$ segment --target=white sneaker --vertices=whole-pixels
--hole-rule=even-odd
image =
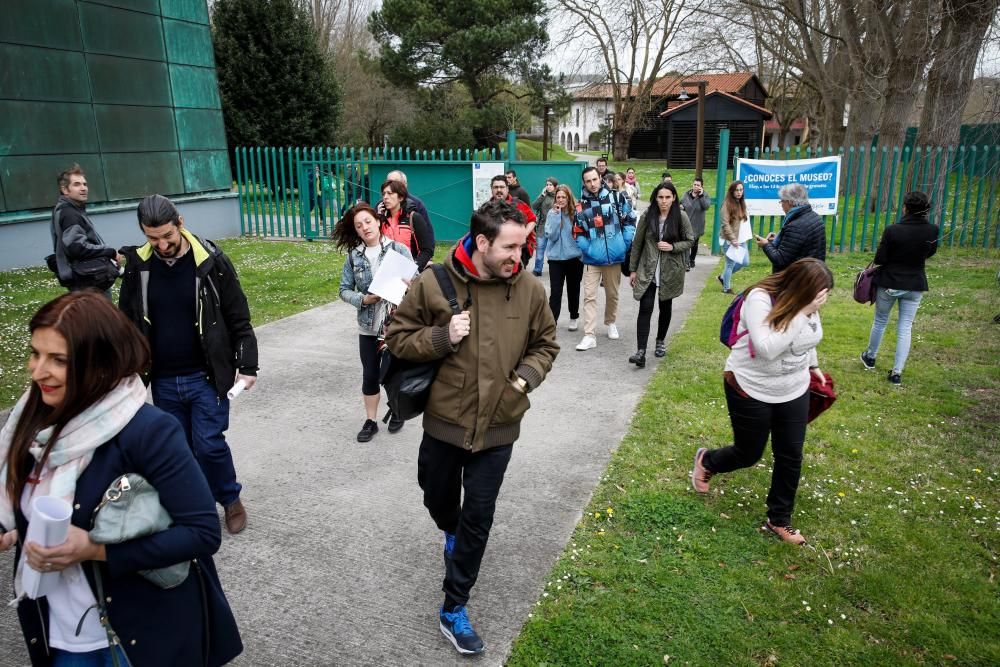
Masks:
[[[584,351],[592,349],[597,347],[597,341],[595,336],[585,335],[581,341],[576,347],[576,351]]]
[[[579,327],[578,320],[579,319],[572,319],[569,321],[568,330],[571,331],[577,331]]]
[[[609,339],[616,340],[620,338],[620,334],[617,327],[615,323],[608,324],[608,330],[607,334]]]

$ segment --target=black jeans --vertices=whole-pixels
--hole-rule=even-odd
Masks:
[[[770,435],[774,462],[770,488],[766,500],[768,518],[772,524],[782,526],[790,525],[801,469],[803,444],[806,431],[809,403],[808,391],[788,402],[773,404],[742,396],[732,387],[724,381],[725,393],[733,431],[734,445],[706,452],[701,463],[713,473],[723,473],[755,465],[761,458]]]
[[[368,396],[380,394],[379,374],[380,370],[378,350],[378,336],[359,335],[359,352],[362,365],[362,394]]]
[[[549,260],[550,290],[550,297],[549,304],[555,320],[558,320],[560,314],[563,291],[563,285],[565,281],[569,311],[571,319],[579,319],[580,292],[584,265],[580,259],[574,258],[567,260]]]
[[[423,502],[439,529],[456,535],[452,557],[446,561],[446,573],[443,585],[446,608],[467,604],[471,590],[476,582],[492,525],[497,499],[512,452],[513,445],[494,447],[474,453],[444,442],[424,433],[418,456],[418,481],[423,493]]]
[[[689,259],[689,265],[694,267],[696,258],[698,251],[698,247],[700,239],[700,235],[694,239],[694,242],[691,248]]]
[[[658,290],[657,284],[651,282],[639,302],[639,310],[637,318],[637,341],[638,349],[645,350],[647,345],[652,313]],[[656,340],[663,340],[668,330],[672,315],[672,298],[664,301],[659,301],[659,309]]]

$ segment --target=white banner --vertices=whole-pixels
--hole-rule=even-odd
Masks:
[[[819,215],[837,215],[841,156],[826,157],[784,161],[774,160],[739,159],[736,166],[736,179],[743,181],[745,198],[748,214],[752,216],[772,215],[777,216],[785,215],[780,205],[778,193],[782,186],[798,182],[808,190],[811,207]]]

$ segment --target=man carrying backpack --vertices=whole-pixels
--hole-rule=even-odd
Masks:
[[[496,501],[523,417],[530,405],[527,395],[545,379],[558,352],[555,324],[542,283],[522,269],[520,254],[529,237],[525,219],[514,204],[493,199],[472,215],[469,234],[459,241],[444,262],[457,299],[454,310],[442,290],[440,279],[432,271],[420,274],[398,308],[386,334],[386,344],[394,356],[414,363],[441,360],[423,416],[424,434],[418,457],[418,478],[425,506],[444,536],[444,602],[439,613],[439,628],[461,654],[478,654],[485,646],[469,621],[466,606],[477,577],[493,521]]]

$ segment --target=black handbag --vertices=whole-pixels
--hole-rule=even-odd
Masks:
[[[387,421],[391,414],[402,420],[408,420],[418,416],[425,410],[432,386],[442,360],[423,362],[414,362],[397,357],[385,346],[380,359],[380,382],[385,389],[389,411],[386,416]],[[444,266],[435,262],[431,267],[443,293],[449,303],[453,314],[461,314],[454,285]]]

